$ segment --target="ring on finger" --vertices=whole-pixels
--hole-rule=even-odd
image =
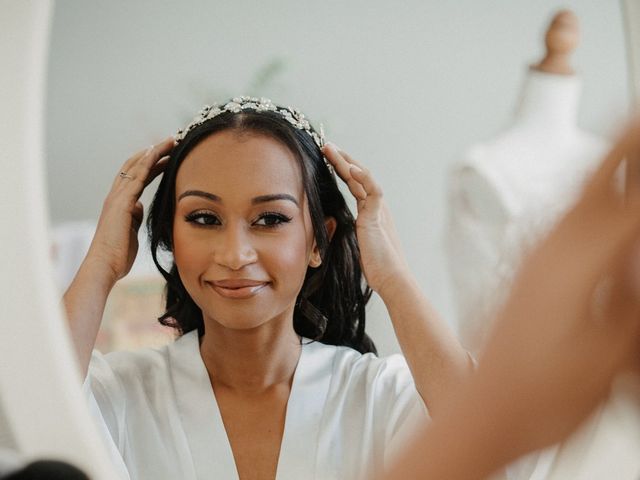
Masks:
[[[119,174],[120,177],[123,178],[132,180],[135,178],[122,170]]]

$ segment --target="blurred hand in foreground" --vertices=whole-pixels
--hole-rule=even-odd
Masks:
[[[451,398],[444,410],[403,454],[386,478],[465,479],[482,478],[525,453],[556,443],[567,437],[606,397],[614,376],[638,356],[640,296],[632,281],[630,266],[640,244],[640,119],[635,119],[588,181],[579,200],[550,233],[524,260],[513,284],[511,293],[500,312],[475,374]],[[622,170],[627,182],[620,182]]]

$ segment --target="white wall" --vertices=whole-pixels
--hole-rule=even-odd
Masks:
[[[285,0],[270,2],[244,0],[163,2],[148,0],[89,2],[82,0],[59,0],[56,5],[52,38],[48,101],[48,182],[53,222],[97,217],[105,194],[120,166],[129,154],[168,135],[188,121],[204,103],[244,93],[257,70],[275,58],[284,61],[284,72],[260,94],[301,108],[317,123],[323,121],[328,138],[370,166],[384,188],[411,263],[427,294],[450,323],[454,320],[441,243],[445,206],[445,179],[448,168],[468,145],[492,135],[508,122],[525,69],[542,55],[542,36],[551,14],[560,7],[573,8],[581,19],[583,40],[574,62],[584,78],[584,95],[580,119],[583,127],[608,135],[629,98],[620,5],[615,0],[509,0],[488,0],[322,1]],[[385,354],[396,349],[383,308],[378,299],[371,309],[370,331]]]

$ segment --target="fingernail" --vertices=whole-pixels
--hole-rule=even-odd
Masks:
[[[355,171],[357,173],[361,173],[364,171],[361,168],[355,165],[351,165],[350,167],[350,171]]]

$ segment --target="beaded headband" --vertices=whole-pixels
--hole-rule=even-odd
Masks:
[[[207,104],[186,128],[178,130],[175,136],[176,143],[180,143],[190,131],[205,122],[223,113],[228,112],[238,113],[244,110],[253,110],[257,112],[263,112],[267,111],[277,113],[297,129],[304,131],[309,135],[321,150],[325,143],[323,130],[321,125],[319,134],[313,130],[309,122],[305,117],[303,113],[298,110],[291,107],[281,107],[276,105],[270,100],[266,98],[259,98],[244,96],[240,97],[236,97],[222,106],[215,104],[211,106]]]
[[[207,121],[217,116],[226,112],[239,113],[245,110],[253,110],[257,112],[273,112],[279,114],[294,127],[307,133],[321,150],[325,144],[325,138],[322,123],[320,126],[320,133],[315,132],[302,112],[292,107],[282,107],[275,104],[269,99],[244,96],[232,98],[232,100],[221,106],[214,103],[213,105],[205,105],[197,116],[193,119],[191,123],[184,128],[177,131],[175,135],[176,144],[180,143],[190,131]],[[333,167],[323,155],[323,160],[332,175],[335,173]]]

